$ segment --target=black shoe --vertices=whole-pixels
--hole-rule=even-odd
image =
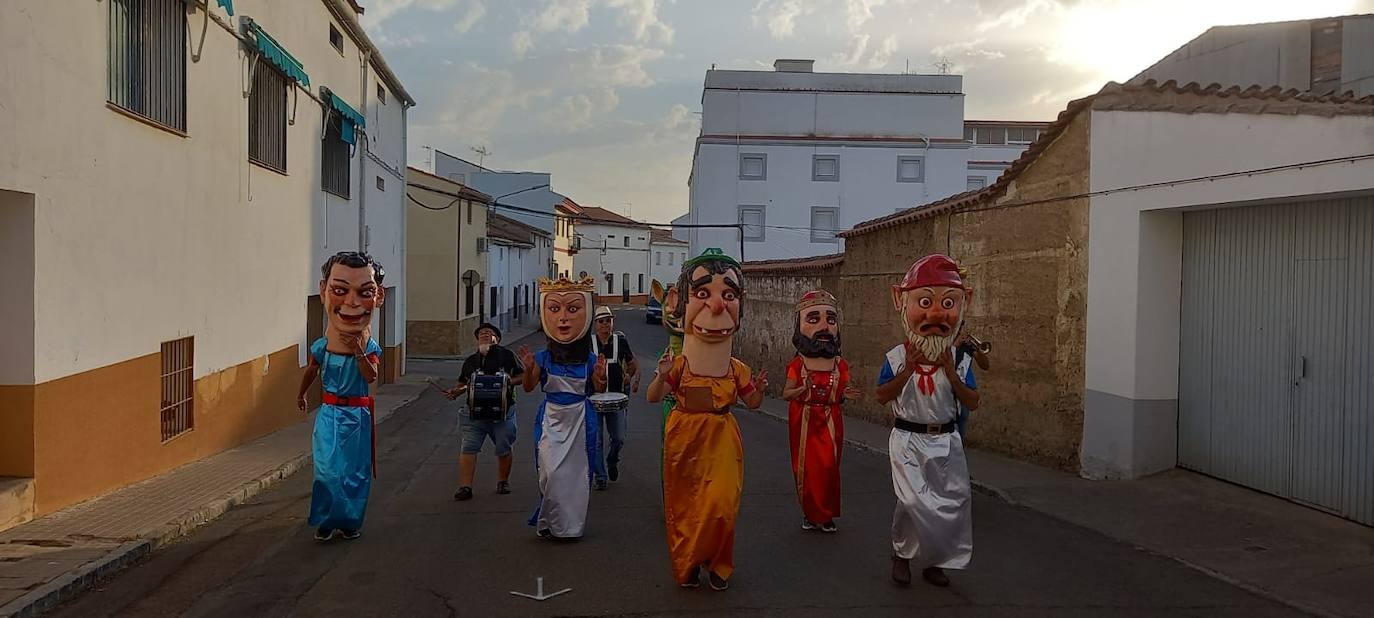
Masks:
[[[685,588],[700,588],[700,576],[701,566],[693,570],[692,574],[688,580],[683,582],[679,582],[680,587]]]
[[[497,485],[496,493],[502,495],[511,493],[509,481],[499,481]]]
[[[536,533],[538,537],[546,539],[551,539],[552,535],[551,530],[545,528],[539,529]]]
[[[809,531],[816,530],[818,526],[804,517],[801,526],[801,530]]]
[[[346,540],[353,540],[358,538],[361,536],[361,532],[358,530],[354,530],[342,529],[341,534],[342,538]]]
[[[617,464],[608,464],[608,477],[610,482],[617,482],[619,477],[618,466]]]
[[[728,581],[718,576],[714,573],[708,570],[707,573],[709,583],[712,589],[718,591],[722,591],[727,590],[729,586]]]
[[[923,570],[922,574],[924,579],[929,583],[938,587],[949,587],[950,581],[943,571],[943,570],[937,567],[930,567]]]
[[[902,586],[908,586],[911,582],[912,578],[908,559],[904,559],[897,556],[892,556],[892,571],[891,576],[894,582]]]
[[[322,527],[317,529],[314,536],[315,540],[323,542],[330,540],[334,534],[334,530]]]
[[[837,532],[837,525],[832,521],[820,525],[820,530],[827,533],[833,533]]]
[[[471,487],[461,487],[454,495],[454,499],[457,501],[462,501],[471,500],[473,497],[473,492]]]
[[[606,479],[599,479],[601,478],[595,480],[594,485],[594,490],[602,491],[608,489],[608,483]]]

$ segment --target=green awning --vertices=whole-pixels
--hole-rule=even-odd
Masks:
[[[249,21],[250,29],[253,33],[256,45],[262,56],[274,65],[289,78],[298,82],[303,86],[308,88],[310,84],[309,77],[304,70],[302,64],[289,53],[272,37],[268,34],[255,22]]]
[[[365,119],[362,115],[336,95],[331,90],[327,90],[327,99],[331,107],[342,116],[341,129],[341,139],[347,143],[356,144],[355,127],[365,127]]]
[[[234,15],[233,0],[217,0],[217,4],[225,9],[228,15],[231,17]]]

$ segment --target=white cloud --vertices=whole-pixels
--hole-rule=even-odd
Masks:
[[[485,0],[467,0],[465,3],[465,10],[453,27],[454,32],[461,34],[466,34],[483,18],[486,13],[486,9]]]
[[[836,65],[844,67],[853,67],[858,65],[861,61],[866,51],[870,38],[870,34],[856,34],[851,37],[850,42],[846,50],[839,52],[831,56],[831,62]]]
[[[590,129],[594,118],[615,110],[619,104],[619,97],[612,88],[600,88],[589,92],[564,97],[554,106],[544,112],[541,117],[549,127],[559,132],[569,132]]]
[[[759,0],[754,9],[752,17],[755,26],[766,25],[773,39],[782,39],[790,37],[794,34],[796,21],[800,17],[815,12],[816,8],[812,5],[805,5],[799,0]]]
[[[517,59],[523,59],[533,46],[533,40],[531,32],[524,30],[513,32],[510,38],[512,48]]]
[[[636,42],[656,42],[667,45],[672,43],[674,32],[672,27],[661,21],[657,13],[657,0],[607,0],[607,5],[621,11],[618,21],[619,25],[633,30]]]
[[[898,43],[896,35],[889,35],[883,41],[879,47],[873,52],[868,61],[868,68],[875,70],[883,68],[887,66],[898,49]]]
[[[495,69],[469,62],[453,82],[458,82],[443,100],[442,108],[433,122],[417,126],[418,132],[471,141],[489,140],[505,115],[509,113],[521,113],[528,110],[535,100],[550,97],[550,89],[524,87],[512,72],[502,69]]]
[[[562,51],[552,61],[555,66],[560,67],[558,75],[549,77],[556,83],[562,83],[572,86],[608,87],[613,88],[628,87],[641,88],[653,85],[655,81],[645,67],[645,63],[661,58],[664,54],[663,50],[625,45],[605,45],[581,49],[570,49]]]
[[[577,32],[587,25],[589,21],[590,0],[544,0],[542,8],[535,13],[527,15],[522,19],[522,23],[538,32],[549,32],[556,31]]]
[[[408,36],[400,37],[393,37],[384,32],[376,32],[371,36],[380,47],[395,48],[409,48],[428,43],[428,38],[422,33],[416,33]]]
[[[367,4],[366,9],[361,18],[362,23],[369,28],[376,27],[392,16],[402,12],[413,6],[432,11],[445,11],[465,2],[465,0],[376,0]]]

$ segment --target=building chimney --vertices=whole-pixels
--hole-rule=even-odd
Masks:
[[[813,73],[814,59],[776,59],[774,65],[775,71],[781,72]]]

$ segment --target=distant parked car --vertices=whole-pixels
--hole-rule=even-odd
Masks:
[[[657,299],[650,297],[647,302],[646,309],[646,323],[655,324],[661,324],[662,318],[662,308]]]

